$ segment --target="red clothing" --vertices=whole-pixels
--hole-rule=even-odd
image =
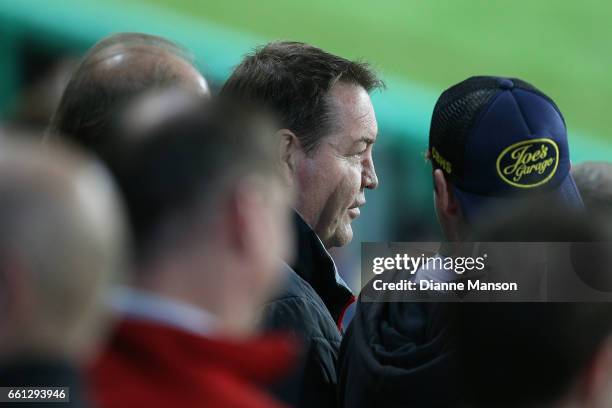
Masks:
[[[292,366],[295,355],[295,344],[287,338],[279,335],[272,335],[249,341],[240,342],[212,339],[161,324],[127,318],[120,324],[106,349],[91,370],[92,393],[97,406],[106,408],[117,407],[140,407],[277,408],[283,406],[262,390],[261,386],[279,378]]]
[[[341,312],[337,321],[336,324],[341,334],[344,332],[343,322],[345,315],[347,311],[356,301],[356,296],[352,295],[351,295],[341,311]]]

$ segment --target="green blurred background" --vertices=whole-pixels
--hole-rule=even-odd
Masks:
[[[297,1],[109,0],[20,0],[4,0],[0,5],[0,118],[6,123],[37,123],[41,128],[62,86],[52,95],[40,96],[41,88],[48,90],[47,82],[64,80],[79,55],[103,36],[120,31],[141,31],[165,36],[192,49],[201,71],[218,87],[242,55],[269,40],[286,39],[305,41],[346,57],[367,60],[379,69],[389,88],[373,97],[381,134],[374,153],[381,184],[377,192],[367,193],[368,204],[355,226],[357,239],[347,249],[336,254],[344,269],[351,270],[357,262],[359,241],[436,239],[438,235],[433,212],[430,173],[423,156],[426,146],[430,115],[437,97],[445,88],[471,75],[489,74],[521,77],[539,87],[557,102],[568,123],[573,162],[612,158],[612,115],[607,112],[612,86],[608,77],[612,63],[612,23],[612,3],[601,1],[464,1],[363,1]],[[48,106],[32,109],[44,101]]]
[[[612,66],[612,23],[612,3],[603,1],[539,1],[535,0],[479,1],[412,1],[316,0],[297,2],[268,0],[227,2],[155,0],[151,2],[205,21],[213,21],[241,31],[256,33],[268,39],[297,39],[315,44],[339,54],[371,61],[385,73],[411,80],[437,91],[474,74],[492,74],[522,77],[536,84],[557,101],[572,126],[588,131],[594,136],[609,139],[608,131],[612,126],[612,116],[608,112],[612,88],[610,73]]]

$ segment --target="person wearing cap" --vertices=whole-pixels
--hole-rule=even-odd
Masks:
[[[449,240],[458,240],[467,230],[460,225],[472,224],[491,211],[512,208],[522,198],[530,199],[537,195],[546,196],[556,203],[565,203],[568,208],[583,209],[582,200],[570,173],[570,155],[564,118],[557,106],[550,98],[531,85],[518,79],[487,77],[473,77],[450,88],[441,95],[435,107],[431,123],[428,153],[433,167],[436,212],[445,237]]]
[[[565,122],[559,109],[551,99],[533,86],[519,79],[480,76],[468,78],[445,91],[436,102],[431,121],[428,155],[431,160],[434,192],[434,206],[445,242],[436,256],[444,257],[447,250],[452,252],[453,244],[467,241],[473,226],[486,221],[494,211],[509,210],[523,202],[539,197],[541,202],[555,204],[574,211],[582,211],[583,204],[570,173],[570,157]],[[449,374],[454,367],[452,345],[447,334],[448,313],[450,309],[443,304],[410,302],[367,303],[360,296],[354,319],[343,340],[339,360],[339,406],[353,408],[374,406],[397,407],[412,406],[443,407],[456,405],[461,391]],[[418,270],[415,278],[446,282],[460,277],[452,270]]]

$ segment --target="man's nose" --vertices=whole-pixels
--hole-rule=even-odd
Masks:
[[[370,189],[375,189],[378,185],[378,178],[375,169],[373,160],[370,158],[364,163],[363,174],[363,187]]]

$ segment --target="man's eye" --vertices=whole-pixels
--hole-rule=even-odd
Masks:
[[[366,153],[368,147],[367,144],[364,148],[359,151],[353,154],[357,156]]]

